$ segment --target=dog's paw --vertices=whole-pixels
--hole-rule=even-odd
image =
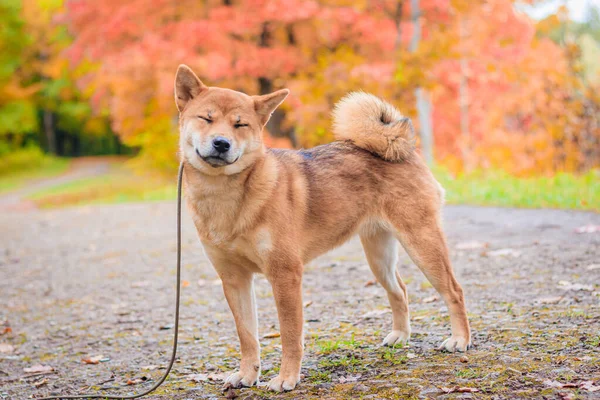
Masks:
[[[404,345],[408,343],[410,336],[410,332],[403,331],[399,330],[394,330],[387,335],[382,344],[384,346],[388,346],[392,347],[396,345]]]
[[[257,383],[260,372],[259,370],[249,371],[245,373],[240,370],[240,371],[235,372],[228,377],[227,377],[225,381],[225,385],[230,385],[235,388],[244,387],[250,387]]]
[[[269,381],[268,385],[268,389],[277,392],[289,391],[294,389],[300,380],[299,374],[292,375],[288,376],[283,376],[280,374]]]
[[[446,351],[452,353],[456,351],[461,352],[466,352],[471,346],[470,340],[464,337],[457,336],[453,336],[443,341],[438,349],[442,351]]]

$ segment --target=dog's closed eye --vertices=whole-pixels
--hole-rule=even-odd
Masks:
[[[235,126],[233,127],[237,128],[246,127],[250,125],[246,123],[237,123],[233,125]]]
[[[210,118],[199,115],[197,117],[204,120],[205,121],[210,124],[211,123],[213,122]]]

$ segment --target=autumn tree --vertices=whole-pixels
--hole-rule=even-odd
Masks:
[[[140,147],[142,158],[160,166],[174,166],[176,146],[176,117],[172,99],[173,74],[179,63],[190,64],[209,85],[219,85],[251,93],[264,93],[286,85],[292,89],[292,96],[273,117],[267,128],[272,136],[289,138],[293,145],[310,146],[330,141],[330,111],[334,102],[350,90],[362,89],[386,98],[397,105],[406,115],[417,117],[418,89],[426,91],[432,119],[415,118],[417,130],[424,121],[433,127],[436,159],[456,170],[486,166],[501,167],[516,173],[532,173],[563,168],[574,169],[576,163],[551,161],[545,153],[547,147],[558,146],[553,132],[573,131],[575,125],[556,114],[562,108],[577,109],[577,103],[571,100],[576,89],[562,76],[569,59],[564,49],[550,40],[536,36],[536,26],[531,19],[516,11],[512,0],[361,0],[211,0],[200,3],[189,0],[137,0],[129,2],[108,0],[100,2],[69,1],[66,17],[75,40],[68,53],[75,66],[89,61],[99,67],[81,78],[81,84],[94,94],[93,103],[96,108],[109,110],[115,131],[129,144]],[[577,140],[561,141],[567,159],[578,159]]]

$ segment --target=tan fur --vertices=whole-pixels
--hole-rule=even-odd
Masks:
[[[362,92],[354,92],[347,95],[337,103],[333,112],[333,118],[334,136],[339,140],[349,140],[357,146],[372,152],[389,161],[401,161],[409,157],[414,149],[414,135],[412,125],[409,119],[405,117],[394,107],[375,96]]]
[[[280,374],[271,380],[269,388],[276,391],[292,390],[299,381],[303,347],[302,282],[303,264],[343,243],[356,233],[360,235],[371,269],[388,294],[393,316],[392,332],[383,340],[385,345],[408,341],[410,329],[406,288],[396,267],[399,240],[446,302],[450,313],[452,336],[442,344],[444,349],[465,351],[470,343],[470,332],[461,288],[454,276],[440,222],[443,190],[411,146],[409,136],[409,123],[394,108],[367,94],[354,94],[339,105],[335,113],[337,137],[345,141],[301,151],[266,149],[262,141],[262,131],[270,115],[288,94],[287,89],[263,96],[250,96],[226,89],[207,87],[186,67],[181,66],[176,77],[175,96],[180,115],[180,155],[185,164],[184,177],[186,200],[205,251],[222,280],[225,294],[233,314],[241,344],[242,358],[239,371],[229,377],[227,381],[235,386],[256,384],[260,374],[260,356],[252,275],[263,272],[271,284],[279,316],[283,353]],[[231,149],[217,162],[210,158],[211,144],[217,136],[231,141]]]

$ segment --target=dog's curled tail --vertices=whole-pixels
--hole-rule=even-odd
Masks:
[[[336,104],[333,113],[333,130],[335,138],[339,140],[349,140],[359,147],[376,154],[385,160],[397,162],[404,160],[413,153],[415,146],[413,127],[409,118],[403,116],[395,107],[375,96],[364,92],[352,92],[347,95]]]

